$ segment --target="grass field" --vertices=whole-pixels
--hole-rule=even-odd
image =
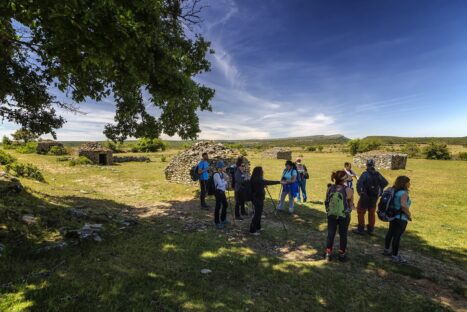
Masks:
[[[274,216],[271,201],[266,202],[263,234],[257,238],[247,235],[248,221],[238,222],[219,232],[212,224],[212,213],[200,210],[196,199],[197,187],[165,182],[163,169],[167,164],[160,161],[161,153],[148,154],[152,163],[126,163],[108,167],[86,166],[69,167],[52,156],[14,154],[20,161],[33,163],[43,171],[46,183],[22,179],[26,189],[22,194],[5,196],[0,199],[0,242],[6,246],[0,261],[0,311],[321,311],[443,311],[467,309],[467,228],[465,215],[467,204],[467,162],[410,159],[406,171],[381,171],[390,182],[403,173],[412,178],[413,219],[402,239],[401,253],[409,258],[410,265],[396,265],[380,254],[387,224],[378,222],[375,237],[357,237],[349,233],[349,263],[327,262],[322,260],[326,229],[323,197],[332,170],[339,169],[352,158],[341,153],[301,153],[310,172],[308,187],[310,202],[296,209],[296,216]],[[61,240],[60,229],[81,227],[85,223],[103,223],[102,243],[91,241],[42,252],[41,248]],[[283,168],[283,161],[266,159],[247,149],[252,165],[262,165],[268,179],[278,179]],[[29,226],[20,221],[23,214],[34,214],[40,221]],[[70,215],[69,208],[81,208],[88,216],[78,220]],[[140,223],[122,231],[120,220],[134,218]],[[277,199],[279,187],[270,187],[273,198]],[[163,153],[169,159],[179,151],[168,150]],[[356,213],[352,212],[352,227],[356,222]],[[201,269],[212,270],[210,274],[200,274]],[[287,232],[282,229],[281,219],[286,224]]]

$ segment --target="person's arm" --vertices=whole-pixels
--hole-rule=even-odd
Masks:
[[[288,184],[292,184],[296,182],[298,173],[296,170],[293,170],[291,174],[291,178],[292,176],[290,183]],[[295,176],[294,174],[295,171]]]
[[[353,209],[355,208],[354,203],[354,191],[350,188],[347,187],[346,190],[347,199],[348,203],[352,210]]]
[[[263,180],[264,186],[272,185],[276,185],[281,183],[281,181],[264,180]]]
[[[408,206],[408,194],[406,193],[404,193],[401,198],[401,209],[404,214],[406,214],[409,220],[412,221],[411,214],[411,213]]]
[[[216,189],[222,185],[222,187],[224,182],[225,184],[225,181],[221,178],[220,173],[216,172],[216,174],[215,172],[213,176],[214,184],[214,185]]]
[[[380,174],[379,173],[380,179],[380,184],[382,189],[383,189],[389,184],[387,180]]]
[[[205,162],[200,162],[198,165],[198,174],[203,174],[203,173],[208,171],[209,166],[204,163]]]
[[[358,194],[360,194],[364,193],[364,185],[367,173],[365,171],[360,177],[357,182],[357,190]]]

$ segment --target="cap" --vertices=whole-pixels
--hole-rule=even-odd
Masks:
[[[221,161],[218,161],[216,164],[216,168],[219,168],[217,169],[222,168],[224,167],[224,163],[221,159]]]
[[[366,163],[366,166],[369,167],[374,167],[375,165],[375,161],[372,159],[368,159]]]

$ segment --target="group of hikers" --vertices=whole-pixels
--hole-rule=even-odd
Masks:
[[[359,178],[353,170],[350,163],[346,162],[343,169],[331,173],[331,182],[327,187],[325,204],[327,215],[327,237],[324,258],[329,261],[333,260],[333,248],[335,236],[338,230],[340,241],[337,255],[338,261],[347,261],[347,237],[351,216],[351,211],[355,209],[354,200],[354,179],[357,179],[356,190],[360,196],[357,204],[358,226],[352,232],[359,235],[373,235],[377,212],[380,219],[389,222],[389,228],[385,238],[385,246],[383,254],[392,257],[393,262],[406,263],[405,259],[400,256],[399,251],[400,240],[411,218],[409,193],[410,179],[406,176],[397,177],[392,187],[385,189],[388,185],[388,181],[376,170],[374,159],[369,159],[366,164],[366,169]],[[295,199],[299,202],[307,202],[306,181],[309,177],[308,169],[302,162],[300,157],[294,162],[287,160],[280,180],[274,181],[264,179],[264,172],[261,166],[253,168],[251,177],[244,158],[240,156],[234,166],[227,167],[223,161],[217,161],[215,171],[210,174],[209,169],[209,158],[207,153],[203,153],[201,161],[193,168],[191,173],[193,180],[199,180],[200,188],[200,200],[202,209],[210,209],[206,202],[206,195],[215,195],[214,221],[217,228],[222,229],[230,223],[227,218],[228,201],[226,193],[231,187],[234,191],[235,205],[235,220],[241,221],[249,216],[245,208],[245,202],[251,201],[254,209],[250,225],[250,233],[256,236],[260,235],[261,227],[261,218],[266,196],[267,186],[280,184],[281,188],[278,205],[274,208],[279,212],[283,212],[287,196],[289,200],[288,214],[293,216]],[[368,213],[368,221],[365,229],[365,217]]]

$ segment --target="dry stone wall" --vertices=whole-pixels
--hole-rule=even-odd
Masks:
[[[47,141],[39,141],[37,145],[36,152],[39,154],[47,154],[52,147],[55,146],[62,147],[63,149],[63,145],[62,143],[50,140],[45,140]]]
[[[209,170],[210,174],[216,170],[215,166],[219,160],[223,160],[226,166],[235,165],[240,154],[229,148],[219,143],[209,142],[198,142],[178,155],[172,158],[165,170],[166,179],[170,181],[184,184],[197,183],[192,181],[190,175],[190,171],[192,167],[198,164],[201,159],[204,152],[207,152],[209,157]],[[249,161],[244,157],[247,168],[249,165]]]
[[[375,161],[375,167],[378,169],[385,169],[392,170],[405,169],[407,162],[407,154],[393,153],[370,152],[366,152],[368,153],[357,154],[353,159],[354,164],[359,167],[366,167],[367,160],[372,159]]]
[[[292,158],[292,151],[287,149],[279,148],[272,148],[262,153],[263,157],[276,159],[291,160]]]

